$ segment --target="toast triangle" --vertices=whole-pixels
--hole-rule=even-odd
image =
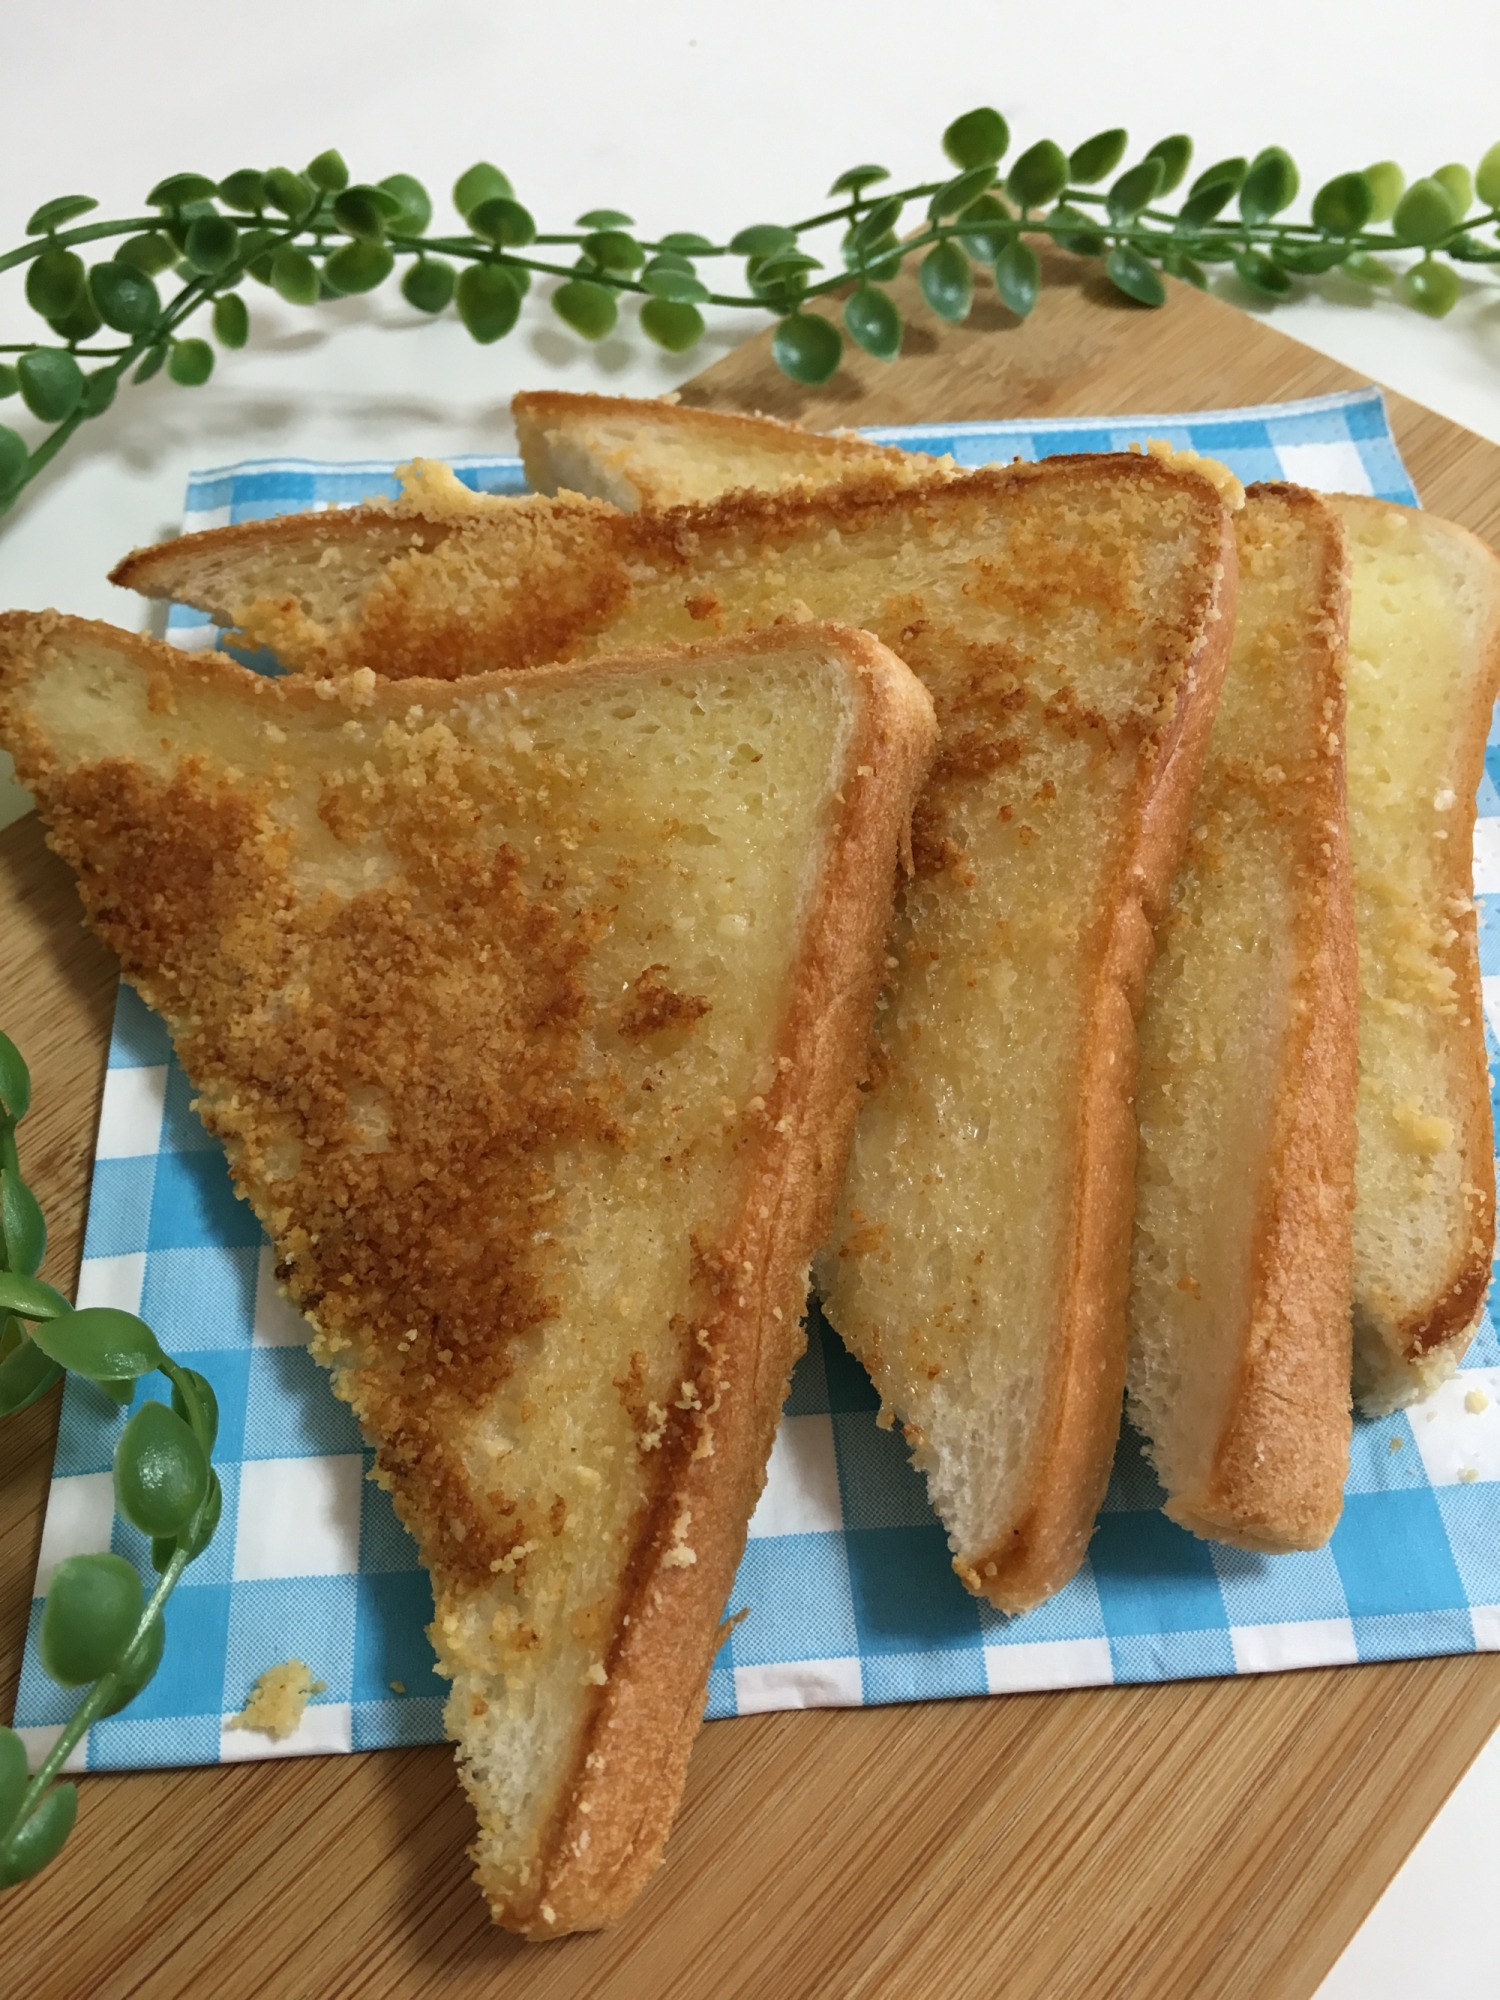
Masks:
[[[1005,1610],[1025,1609],[1061,1586],[1080,1563],[1108,1474],[1122,1403],[1133,1159],[1134,1015],[1158,914],[1180,852],[1232,630],[1235,552],[1230,516],[1212,482],[1194,467],[1120,455],[1056,459],[893,491],[845,486],[813,495],[736,493],[707,508],[626,515],[586,501],[526,501],[462,518],[413,521],[410,546],[392,554],[390,516],[323,516],[198,537],[137,557],[126,579],[208,601],[293,666],[457,675],[503,660],[510,669],[620,646],[827,616],[866,626],[921,674],[935,697],[944,739],[914,826],[918,879],[901,897],[877,1055],[830,1252],[818,1265],[829,1317],[906,1427],[966,1583]],[[338,593],[343,551],[357,545],[362,517],[371,531]]]
[[[49,615],[0,619],[0,729],[78,881],[91,922],[169,1025],[207,1127],[225,1142],[236,1184],[272,1237],[281,1276],[377,1452],[377,1468],[434,1579],[434,1646],[453,1687],[445,1717],[478,1818],[477,1877],[499,1922],[537,1938],[618,1917],[656,1864],[679,1796],[729,1588],[797,1352],[809,1257],[825,1228],[853,1124],[900,843],[934,736],[930,700],[906,668],[866,635],[820,626],[463,684],[269,681],[216,654],[186,655],[101,625]]]

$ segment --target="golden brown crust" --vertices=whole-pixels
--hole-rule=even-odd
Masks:
[[[1074,1201],[1074,1238],[1047,1418],[1036,1429],[1033,1501],[1011,1536],[958,1569],[966,1582],[1007,1613],[1028,1610],[1060,1588],[1081,1562],[1107,1485],[1118,1431],[1128,1355],[1124,1331],[1134,1201],[1136,1022],[1153,951],[1152,927],[1161,914],[1184,845],[1233,635],[1237,561],[1232,520],[1222,513],[1218,587],[1211,612],[1182,677],[1175,710],[1153,757],[1143,757],[1133,812],[1125,816],[1135,835],[1122,846],[1107,935],[1101,941],[1087,1052]]]
[[[937,462],[896,447],[875,445],[856,436],[819,433],[779,419],[699,409],[669,401],[543,390],[518,392],[511,405],[528,480],[534,492],[551,493],[559,490],[552,468],[553,439],[577,428],[624,424],[680,442],[681,448],[707,459],[723,454],[728,461],[752,452],[785,462],[785,484],[825,484],[849,479],[911,484],[935,473]],[[672,505],[672,498],[648,480],[639,500],[650,506]],[[638,489],[640,475],[626,475]]]
[[[1458,1114],[1456,1136],[1466,1200],[1465,1227],[1455,1231],[1455,1253],[1450,1275],[1428,1298],[1409,1308],[1395,1325],[1380,1325],[1380,1336],[1391,1352],[1416,1365],[1429,1383],[1464,1352],[1475,1334],[1491,1278],[1496,1228],[1493,1126],[1473,895],[1472,854],[1476,801],[1493,707],[1500,685],[1500,587],[1493,551],[1466,530],[1423,514],[1417,518],[1472,551],[1489,575],[1489,620],[1480,665],[1469,688],[1469,703],[1452,757],[1451,785],[1457,799],[1447,838],[1434,862],[1444,884],[1438,901],[1452,914],[1445,956],[1456,1007],[1444,1041],[1456,1079],[1454,1094]],[[1350,524],[1383,516],[1405,519],[1416,511],[1366,496],[1337,495],[1336,506]],[[1356,1324],[1365,1302],[1355,1297]]]
[[[588,940],[524,895],[503,854],[491,878],[463,870],[463,801],[478,796],[483,773],[470,771],[461,797],[424,771],[415,829],[393,789],[378,801],[382,834],[419,880],[422,833],[440,843],[443,816],[460,815],[443,849],[437,956],[395,908],[381,937],[362,927],[344,957],[317,959],[320,932],[339,931],[343,916],[281,894],[284,841],[254,779],[171,751],[174,712],[191,689],[244,710],[242,735],[324,711],[393,718],[412,708],[426,728],[459,701],[503,694],[503,680],[399,689],[262,680],[216,655],[185,655],[100,625],[48,615],[0,619],[0,725],[79,879],[91,917],[147,997],[166,1011],[210,1125],[230,1141],[236,1176],[274,1236],[294,1297],[311,1314],[433,1577],[441,1611],[525,1556],[524,1531],[503,1493],[479,1493],[448,1432],[504,1379],[513,1340],[554,1315],[527,1254],[547,1197],[531,1183],[540,1152],[568,1115],[588,1126],[611,1115],[568,1054],[588,1022],[573,968]],[[866,634],[808,626],[701,647],[649,649],[534,676],[576,688],[659,673],[666,664],[822,647],[847,670],[855,713],[786,1007],[771,1037],[775,1078],[752,1107],[733,1167],[738,1200],[722,1228],[700,1246],[682,1316],[695,1390],[664,1416],[649,1464],[652,1481],[602,1664],[606,1677],[525,1890],[486,1880],[497,1920],[538,1937],[595,1926],[618,1915],[655,1864],[673,1816],[732,1577],[801,1335],[807,1261],[824,1230],[852,1127],[901,839],[935,736],[930,700],[912,674]],[[55,656],[100,645],[145,688],[169,754],[163,767],[58,756],[31,694]],[[390,1145],[366,1149],[349,1133],[353,1089],[369,1075],[389,1085]],[[292,1131],[314,1164],[271,1173],[257,1151]],[[395,1031],[431,1021],[438,1042],[425,1066]],[[325,795],[320,815],[336,837],[361,800]],[[509,1039],[485,1060],[486,1017],[510,1008]],[[521,992],[475,970],[508,953]],[[464,970],[438,989],[407,995],[401,983],[441,981],[447,952]],[[306,987],[275,975],[284,949]]]
[[[1171,1496],[1165,1511],[1193,1532],[1249,1549],[1270,1553],[1317,1548],[1326,1542],[1340,1515],[1349,1454],[1350,1278],[1358,1050],[1358,964],[1345,797],[1344,684],[1349,612],[1349,556],[1339,519],[1322,499],[1297,487],[1265,484],[1248,489],[1250,507],[1284,509],[1318,553],[1306,655],[1311,656],[1310,705],[1323,718],[1319,754],[1287,765],[1277,817],[1296,834],[1295,974],[1274,1087],[1275,1118],[1259,1200],[1251,1285],[1236,1380],[1213,1463],[1201,1490]]]
[[[703,1273],[700,1408],[684,1414],[671,1439],[672,1464],[602,1698],[576,1780],[552,1835],[535,1892],[501,1919],[537,1938],[595,1926],[621,1915],[655,1867],[676,1807],[706,1693],[708,1671],[723,1634],[717,1626],[741,1555],[792,1365],[800,1352],[808,1263],[826,1232],[847,1156],[891,909],[895,836],[919,788],[935,738],[929,718],[910,699],[917,686],[872,676],[889,654],[867,634],[845,633],[841,642],[872,673],[870,701],[849,752],[837,851],[807,925],[803,961],[780,1044],[786,1064],[745,1161],[741,1206],[713,1268]],[[674,1541],[690,1516],[694,1563],[672,1563]]]

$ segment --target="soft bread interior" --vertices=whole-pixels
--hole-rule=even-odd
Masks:
[[[1450,1373],[1471,1336],[1487,1289],[1494,1234],[1494,1172],[1471,876],[1475,800],[1490,712],[1500,678],[1500,561],[1466,532],[1411,510],[1355,497],[1338,498],[1354,556],[1348,730],[1349,811],[1360,956],[1360,1069],[1353,1285],[1357,1395],[1372,1412],[1395,1407],[1427,1392]]]
[[[95,626],[12,620],[4,729],[102,933],[171,1027],[207,1126],[226,1142],[238,1188],[272,1236],[290,1293],[315,1322],[318,1352],[379,1450],[377,1466],[435,1579],[437,1656],[453,1684],[446,1717],[481,1824],[475,1858],[497,1915],[541,1932],[613,1913],[609,1884],[570,1907],[552,1884],[558,1818],[582,1799],[601,1844],[642,1815],[628,1775],[648,1781],[647,1828],[665,1834],[723,1603],[796,1347],[807,1260],[831,1194],[804,1160],[809,1144],[837,1171],[849,1122],[868,1013],[899,830],[931,728],[927,702],[906,671],[861,636],[797,632],[692,658],[443,686],[266,682],[214,656],[186,658]],[[591,1729],[654,1602],[704,1563],[709,1597],[657,1667],[677,1737],[584,1763]],[[752,1389],[716,1416],[715,1271],[733,1249],[730,1281]],[[793,1016],[824,961],[842,1045],[819,1051]],[[880,783],[886,803],[865,813],[869,852],[849,858],[850,798]],[[690,1512],[684,1479],[728,1482]]]

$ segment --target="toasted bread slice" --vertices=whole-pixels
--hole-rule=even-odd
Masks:
[[[74,869],[92,922],[169,1024],[207,1126],[226,1142],[237,1187],[272,1236],[284,1280],[378,1453],[377,1467],[434,1578],[438,1661],[453,1683],[446,1719],[479,1820],[476,1874],[500,1923],[540,1938],[619,1915],[655,1865],[680,1793],[722,1613],[801,1336],[807,1269],[844,1165],[877,987],[900,839],[934,736],[930,701],[910,672],[868,636],[820,626],[463,685],[285,682],[51,614],[0,620],[0,731]]]
[[[627,511],[711,502],[732,491],[790,492],[849,482],[899,487],[927,483],[952,461],[869,443],[855,436],[822,434],[773,419],[687,408],[668,402],[538,390],[513,397],[512,410],[528,482],[536,493],[552,495],[564,490],[601,499]]]
[[[1370,1412],[1390,1410],[1425,1394],[1452,1371],[1477,1328],[1494,1255],[1494,1160],[1472,887],[1475,797],[1500,669],[1500,561],[1472,535],[1424,513],[1359,496],[1334,499],[1350,538],[1353,572],[1348,710],[1348,796],[1360,963],[1360,1071],[1353,1276],[1356,1395]]]
[[[1336,513],[1313,494],[1291,486],[1252,486],[1236,523],[1240,579],[1235,638],[1186,851],[1162,926],[1140,1021],[1139,1151],[1132,1275],[1128,1405],[1167,1493],[1166,1513],[1200,1535],[1270,1552],[1320,1547],[1338,1521],[1350,1446],[1350,1236],[1353,1199],[1358,978],[1344,796],[1344,692],[1349,593],[1346,542]]]
[[[1005,1609],[1025,1608],[1061,1585],[1080,1561],[1109,1468],[1121,1408],[1134,1146],[1132,1011],[1186,825],[1232,628],[1235,552],[1230,518],[1212,484],[1198,472],[1124,454],[986,471],[908,491],[835,490],[820,497],[738,495],[709,509],[628,516],[588,503],[527,502],[463,522],[434,524],[371,585],[364,552],[331,619],[303,580],[335,576],[358,520],[306,522],[301,546],[331,551],[321,569],[299,556],[280,598],[262,588],[299,524],[274,523],[259,548],[228,530],[143,560],[188,596],[221,559],[256,580],[226,608],[291,664],[448,674],[817,615],[862,623],[908,660],[934,693],[944,740],[915,824],[918,880],[902,899],[876,1062],[831,1255],[820,1266],[829,1316],[905,1424],[967,1583]],[[389,524],[369,517],[379,547]]]

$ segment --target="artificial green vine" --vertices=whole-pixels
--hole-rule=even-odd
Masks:
[[[1184,181],[1193,148],[1185,134],[1166,137],[1121,173],[1128,134],[1112,128],[1066,153],[1050,139],[1031,145],[1001,174],[1011,135],[1000,112],[982,107],[953,121],[942,140],[955,173],[896,192],[880,191],[890,174],[877,164],[850,168],[831,185],[838,205],[791,224],[753,224],[722,245],[688,231],[643,241],[624,212],[592,209],[569,231],[542,234],[503,172],[482,162],[460,176],[452,195],[465,230],[433,237],[431,198],[409,174],[354,186],[337,151],[321,153],[304,171],[243,169],[218,182],[197,173],[174,174],[151,190],[143,216],[67,227],[98,206],[87,196],[46,201],[28,222],[30,242],[0,257],[0,272],[26,267],[25,293],[55,341],[0,343],[0,396],[17,393],[51,432],[31,451],[16,431],[0,424],[0,513],[53,458],[83,422],[108,409],[121,382],[165,374],[183,387],[204,384],[214,367],[214,348],[183,328],[205,309],[220,346],[239,349],[249,337],[249,314],[239,289],[249,277],[296,305],[375,290],[402,264],[401,292],[411,306],[435,316],[452,305],[472,337],[487,344],[511,331],[534,275],[561,279],[550,305],[575,332],[597,341],[616,325],[620,295],[639,295],[641,330],[672,353],[690,349],[706,330],[701,306],[760,307],[779,319],[772,352],[784,373],[808,385],[825,381],[840,363],[844,336],[831,320],[805,310],[812,298],[843,291],[842,329],[863,351],[889,361],[901,350],[903,316],[884,285],[914,256],[926,305],[946,321],[961,322],[972,308],[975,266],[990,268],[1002,302],[1021,318],[1033,309],[1043,277],[1033,238],[1101,262],[1119,292],[1146,307],[1165,303],[1164,272],[1206,285],[1206,267],[1229,264],[1255,296],[1272,303],[1292,295],[1298,279],[1340,269],[1361,284],[1393,283],[1418,311],[1440,318],[1460,296],[1456,265],[1500,264],[1500,242],[1479,237],[1500,223],[1500,143],[1474,171],[1454,163],[1408,185],[1393,161],[1337,176],[1316,193],[1308,224],[1281,220],[1300,189],[1296,165],[1281,147],[1218,162],[1198,175],[1175,213],[1157,205]],[[700,274],[702,264],[742,257],[745,292],[715,291]],[[109,258],[86,267],[81,247],[124,237]],[[1421,260],[1398,275],[1380,253],[1414,250]],[[170,271],[179,287],[164,301],[156,279]],[[835,268],[805,247],[818,238]],[[95,344],[107,328],[121,344]]]
[[[157,1580],[149,1595],[134,1564],[112,1553],[69,1557],[58,1565],[47,1592],[38,1635],[40,1664],[58,1684],[88,1691],[31,1779],[24,1741],[14,1729],[0,1727],[0,1890],[38,1874],[60,1852],[77,1815],[77,1789],[71,1782],[55,1783],[69,1755],[94,1721],[115,1713],[140,1693],[158,1669],[165,1641],[164,1605],[185,1569],[209,1544],[219,1521],[223,1493],[209,1460],[217,1429],[217,1400],[205,1377],[170,1360],[142,1320],[114,1308],[73,1309],[61,1295],[35,1276],[45,1250],[46,1229],[39,1205],[20,1175],[15,1130],[30,1106],[30,1077],[15,1045],[0,1033],[0,1376],[0,1418],[35,1403],[68,1369],[88,1378],[119,1405],[131,1402],[139,1378],[159,1369],[171,1383],[171,1405],[144,1401],[125,1425],[114,1455],[115,1504],[126,1520],[151,1538]]]

